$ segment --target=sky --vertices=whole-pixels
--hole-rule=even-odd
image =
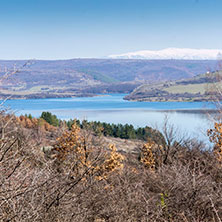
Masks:
[[[141,50],[158,50],[171,47],[181,48],[212,49],[222,49],[222,0],[0,0],[0,59],[60,59],[83,58],[102,58],[112,54],[118,54]]]

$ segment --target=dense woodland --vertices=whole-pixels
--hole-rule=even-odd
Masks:
[[[163,134],[158,134],[154,137],[147,136],[145,141],[132,152],[124,152],[118,149],[114,144],[105,142],[104,135],[114,136],[102,130],[114,129],[117,125],[113,125],[101,123],[89,123],[85,121],[81,123],[77,121],[66,123],[57,120],[56,116],[46,112],[39,119],[31,117],[31,115],[16,117],[2,111],[0,115],[1,120],[0,145],[0,221],[79,221],[103,222],[108,221],[181,221],[206,222],[213,221],[220,222],[222,218],[222,124],[216,122],[214,128],[208,131],[209,138],[214,145],[214,150],[206,150],[204,144],[195,140],[176,139],[176,131],[166,122],[163,126]],[[104,129],[97,132],[92,128],[96,126]],[[137,131],[131,129],[135,137]],[[121,126],[126,129],[131,127]],[[127,147],[127,139],[124,139]]]

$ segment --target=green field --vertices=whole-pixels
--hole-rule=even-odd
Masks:
[[[128,96],[124,99],[132,100],[145,101],[203,101],[212,100],[213,96],[217,96],[221,95],[222,89],[221,72],[215,72],[210,75],[202,74],[190,79],[185,79],[177,81],[165,82],[162,83],[149,85],[150,84],[145,84],[137,88]]]
[[[207,84],[190,84],[186,85],[179,85],[171,86],[168,88],[167,88],[162,89],[170,93],[198,93],[204,94],[207,89]]]
[[[171,86],[167,88],[162,89],[170,93],[194,93],[192,94],[199,93],[203,94],[207,91],[212,91],[219,87],[221,87],[221,82],[220,85],[217,83],[204,83],[200,84],[195,84],[181,85],[177,85]]]

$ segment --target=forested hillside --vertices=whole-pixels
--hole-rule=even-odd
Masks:
[[[204,72],[211,70],[216,70],[217,66],[217,61],[212,61],[202,60],[198,61],[192,60],[129,60],[107,59],[74,59],[70,60],[61,60],[51,61],[33,60],[29,65],[22,67],[27,61],[0,61],[0,74],[3,75],[18,70],[15,74],[9,76],[1,82],[0,86],[2,95],[12,95],[19,98],[54,97],[76,96],[87,95],[94,95],[100,93],[130,93],[135,88],[143,83],[147,83],[172,80],[176,80],[184,78],[189,78]]]

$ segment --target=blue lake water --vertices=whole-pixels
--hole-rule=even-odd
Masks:
[[[161,129],[165,118],[168,117],[170,123],[174,125],[178,130],[178,134],[185,134],[206,141],[207,139],[206,134],[206,130],[210,128],[212,124],[210,116],[203,112],[199,112],[200,109],[215,109],[214,105],[210,103],[200,102],[132,102],[123,100],[124,94],[111,94],[102,96],[92,97],[69,98],[47,99],[14,100],[6,101],[5,106],[9,107],[14,111],[16,115],[31,113],[34,117],[39,117],[43,111],[47,111],[51,112],[61,119],[77,118],[82,120],[84,119],[113,123],[132,124],[136,127],[149,125],[149,126]]]

